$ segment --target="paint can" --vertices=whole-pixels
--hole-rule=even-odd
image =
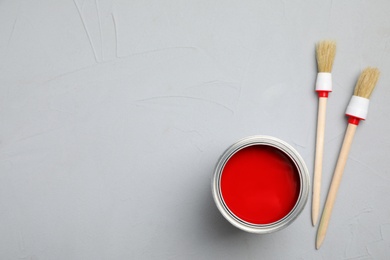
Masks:
[[[274,232],[286,227],[294,221],[304,208],[308,198],[310,186],[310,179],[308,171],[303,159],[294,148],[282,140],[268,136],[252,136],[243,139],[230,146],[221,156],[216,166],[212,183],[213,198],[219,210],[226,219],[236,227],[248,232],[263,234]]]

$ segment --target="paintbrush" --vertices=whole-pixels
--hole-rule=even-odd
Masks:
[[[356,85],[353,95],[346,110],[346,114],[349,118],[348,125],[335,170],[327,198],[318,229],[316,243],[316,248],[319,249],[324,240],[337,193],[341,180],[355,132],[360,120],[365,120],[367,115],[369,103],[369,99],[374,88],[378,80],[380,72],[377,68],[366,68],[361,74]]]
[[[318,105],[317,128],[316,144],[314,173],[313,184],[312,211],[312,223],[315,227],[319,215],[320,193],[321,183],[322,167],[324,143],[324,139],[326,115],[326,108],[328,95],[332,90],[332,79],[331,72],[334,60],[336,49],[336,43],[333,41],[321,41],[316,46],[316,55],[318,71],[316,85],[316,89],[319,99]]]

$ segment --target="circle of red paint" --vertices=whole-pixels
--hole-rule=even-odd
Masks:
[[[220,183],[220,187],[223,200],[230,212],[240,219],[251,224],[261,225],[270,224],[282,219],[291,212],[298,200],[300,189],[300,178],[298,170],[293,161],[282,151],[274,147],[266,145],[253,145],[244,148],[238,151],[229,158],[222,171]]]

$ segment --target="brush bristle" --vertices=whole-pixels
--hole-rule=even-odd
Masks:
[[[354,91],[354,95],[369,99],[374,89],[379,78],[380,73],[379,69],[375,68],[367,67],[369,68],[364,69],[360,75],[358,80]]]
[[[320,72],[331,72],[335,56],[336,50],[336,45],[335,41],[324,40],[316,44],[316,54],[318,70]]]

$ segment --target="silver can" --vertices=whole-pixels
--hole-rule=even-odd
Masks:
[[[264,234],[274,232],[286,227],[293,222],[302,211],[306,204],[308,198],[310,186],[310,179],[308,171],[303,159],[294,148],[285,142],[274,137],[266,136],[252,136],[243,139],[230,146],[221,156],[216,166],[214,173],[214,177],[212,181],[212,189],[213,197],[217,207],[223,216],[233,225],[245,231],[253,233]],[[287,214],[273,222],[264,224],[252,223],[237,216],[228,206],[224,199],[221,189],[221,179],[226,165],[231,158],[240,151],[251,146],[259,146],[273,149],[275,148],[289,159],[295,172],[297,172],[297,181],[299,178],[299,194],[297,189],[297,197],[295,203],[292,208]]]

